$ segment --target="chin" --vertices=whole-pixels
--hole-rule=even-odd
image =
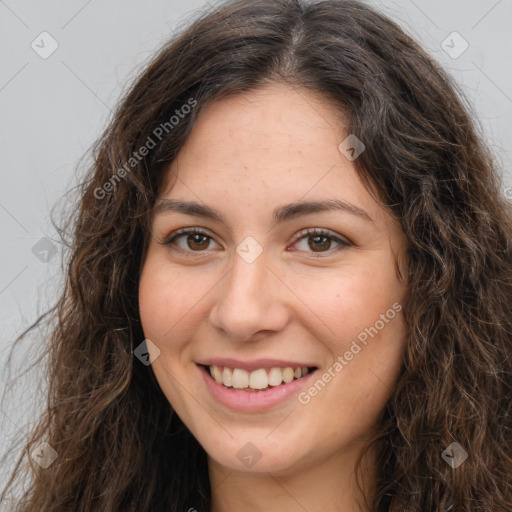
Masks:
[[[304,444],[300,441],[300,437],[290,436],[285,430],[278,433],[267,428],[263,430],[255,428],[253,436],[248,428],[244,428],[239,434],[230,430],[232,437],[226,438],[227,434],[223,432],[221,439],[212,438],[211,432],[203,442],[202,436],[196,437],[207,453],[211,461],[231,471],[250,473],[271,473],[275,475],[285,475],[293,472],[309,458],[304,451]]]

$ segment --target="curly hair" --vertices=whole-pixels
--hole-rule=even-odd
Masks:
[[[386,16],[358,0],[238,0],[225,2],[201,15],[158,50],[120,100],[105,131],[92,148],[92,164],[79,188],[79,198],[61,233],[69,236],[64,285],[59,301],[28,330],[47,321],[51,331],[41,359],[47,355],[48,402],[34,427],[1,498],[3,502],[20,474],[23,458],[28,457],[31,482],[13,509],[18,512],[157,511],[210,510],[210,489],[205,452],[181,421],[159,387],[151,368],[134,359],[133,350],[144,338],[138,311],[138,283],[149,235],[149,221],[166,170],[184,144],[202,108],[228,95],[245,93],[276,81],[319,94],[339,106],[339,115],[348,133],[357,134],[367,148],[354,163],[364,185],[401,225],[409,243],[404,264],[410,278],[403,313],[409,335],[397,384],[379,419],[378,433],[368,446],[379,444],[376,491],[370,502],[372,512],[415,512],[512,511],[512,357],[512,208],[504,196],[497,164],[474,120],[475,115],[459,86],[412,38]],[[44,440],[59,454],[46,470],[34,464],[29,454]],[[442,459],[442,451],[454,441],[467,451],[468,459],[455,470]],[[139,151],[151,139],[155,146],[147,151]]]

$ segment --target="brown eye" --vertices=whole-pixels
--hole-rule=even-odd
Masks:
[[[330,231],[310,228],[301,232],[297,240],[294,245],[298,250],[309,253],[314,256],[323,256],[352,245],[351,243],[333,235]]]
[[[209,244],[209,238],[207,235],[195,234],[188,234],[186,240],[186,242],[189,248],[193,250],[202,250],[207,248]]]
[[[330,237],[322,235],[322,236],[317,235],[308,237],[308,245],[314,252],[323,251],[330,249],[331,241]]]
[[[183,228],[171,234],[163,243],[165,245],[172,246],[176,246],[177,249],[186,252],[202,252],[211,248],[210,244],[214,241],[212,237],[203,231],[196,228]]]

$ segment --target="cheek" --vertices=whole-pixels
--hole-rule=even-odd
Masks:
[[[187,380],[190,369],[190,348],[188,341],[195,325],[199,322],[199,302],[204,293],[199,285],[189,286],[190,278],[183,272],[171,267],[165,259],[156,254],[150,252],[145,262],[139,284],[139,310],[144,336],[156,344],[161,352],[152,365],[152,370],[162,391],[175,409],[181,411],[187,417],[185,412],[187,401],[182,394],[182,387],[179,383]]]
[[[316,332],[317,339],[328,344],[331,351],[342,355],[349,347],[351,343],[360,333],[364,340],[364,333],[378,322],[377,329],[384,338],[387,331],[393,339],[397,328],[397,322],[388,321],[398,315],[404,295],[405,289],[397,279],[391,262],[387,262],[385,255],[377,254],[371,260],[367,258],[363,263],[343,266],[334,271],[314,279],[297,275],[292,277],[295,281],[290,287],[294,289],[312,314],[302,318],[310,317],[309,327]],[[386,317],[381,321],[381,314]],[[393,308],[393,303],[398,305]]]
[[[308,328],[315,331],[315,336],[328,350],[331,357],[327,367],[319,377],[322,381],[304,397],[304,402],[320,394],[338,411],[344,422],[368,420],[368,425],[376,418],[392,391],[400,366],[405,345],[404,326],[401,311],[405,289],[398,280],[391,265],[385,266],[386,258],[378,263],[343,268],[336,278],[324,279],[310,287],[307,296],[307,305],[315,314]],[[319,408],[326,405],[322,398],[315,402]]]
[[[164,343],[172,332],[172,338],[179,339],[184,334],[188,326],[192,325],[199,312],[201,300],[214,283],[210,283],[206,273],[203,279],[197,277],[192,281],[190,275],[172,266],[163,258],[156,256],[148,255],[143,270],[139,284],[139,308],[142,325],[146,337],[154,339]],[[176,333],[181,333],[180,337]]]

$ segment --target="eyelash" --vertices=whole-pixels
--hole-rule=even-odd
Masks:
[[[341,239],[331,234],[332,232],[328,230],[317,228],[308,228],[299,232],[293,244],[295,244],[304,239],[314,236],[325,236],[329,238],[340,245],[340,247],[332,249],[328,249],[327,251],[313,252],[310,253],[312,257],[324,257],[344,248],[353,245],[349,242]],[[199,228],[194,227],[190,228],[182,228],[170,234],[162,243],[163,245],[170,246],[180,237],[184,235],[195,234],[204,235],[213,241],[213,237],[206,232]],[[185,253],[198,253],[206,252],[206,250],[200,251],[185,250],[180,248],[176,249]]]

